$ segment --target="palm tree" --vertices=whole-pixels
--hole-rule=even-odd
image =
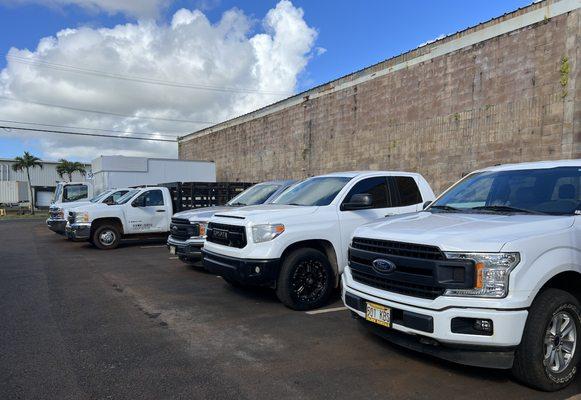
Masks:
[[[16,161],[12,165],[12,169],[16,172],[26,170],[28,186],[29,190],[30,198],[30,206],[31,214],[35,215],[34,214],[34,197],[31,184],[30,173],[30,168],[40,167],[42,170],[43,166],[40,158],[36,157],[25,151],[23,156],[15,157],[14,161]]]
[[[67,175],[69,179],[69,182],[72,182],[72,175],[76,172],[78,172],[84,176],[86,175],[86,168],[82,163],[78,162],[72,162],[65,159],[60,159],[58,164],[56,168],[57,173],[62,179],[64,175]]]

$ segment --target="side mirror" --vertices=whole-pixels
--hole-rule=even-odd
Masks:
[[[427,201],[423,204],[423,208],[424,210],[433,203],[432,202],[432,201]]]
[[[366,193],[361,194],[357,194],[353,195],[348,203],[342,203],[341,210],[347,211],[351,210],[355,210],[368,209],[372,207],[373,203],[373,195]]]

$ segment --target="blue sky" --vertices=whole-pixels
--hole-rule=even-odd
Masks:
[[[314,46],[326,49],[324,53],[310,58],[305,68],[298,76],[297,90],[301,91],[365,67],[414,48],[420,44],[444,34],[449,34],[529,4],[531,0],[493,0],[468,2],[457,0],[429,1],[406,1],[396,2],[380,0],[357,1],[349,0],[294,0],[293,5],[303,9],[305,22],[318,33]],[[11,47],[34,50],[42,37],[50,36],[63,29],[87,26],[94,28],[109,27],[135,21],[133,17],[120,14],[111,15],[95,10],[88,11],[77,6],[67,6],[52,8],[41,5],[43,0],[29,3],[10,0],[0,0],[0,70],[6,66],[5,56]],[[192,0],[175,1],[161,12],[157,23],[169,24],[175,11],[181,8],[195,9],[200,8],[211,22],[219,21],[224,11],[236,7],[259,22],[278,1]],[[4,138],[0,137],[0,157],[13,157],[25,150],[33,150],[42,157],[46,153],[34,139]],[[256,23],[252,28],[257,31],[261,29],[260,23]]]

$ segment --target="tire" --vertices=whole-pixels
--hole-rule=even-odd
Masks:
[[[556,391],[565,387],[574,380],[580,358],[581,348],[579,341],[581,334],[581,308],[577,299],[569,293],[563,290],[550,288],[542,292],[534,301],[531,307],[521,342],[515,353],[515,359],[512,371],[516,379],[528,386],[544,391]],[[555,361],[545,365],[545,354],[555,354],[558,361],[559,348],[564,358],[562,363],[558,366]],[[554,329],[566,335],[550,335],[548,329]],[[554,348],[558,351],[549,351]],[[557,324],[561,324],[560,330]],[[564,349],[570,349],[569,353]],[[565,322],[568,317],[569,323]]]
[[[309,310],[321,307],[327,302],[333,290],[334,282],[334,276],[332,268],[326,256],[321,252],[315,249],[309,248],[305,248],[296,250],[288,255],[283,262],[277,282],[277,287],[276,292],[279,299],[284,305],[294,310]]]
[[[91,236],[92,242],[93,240],[93,245],[100,249],[105,250],[111,250],[117,248],[119,244],[121,237],[119,229],[115,225],[109,224],[103,224],[96,228]]]

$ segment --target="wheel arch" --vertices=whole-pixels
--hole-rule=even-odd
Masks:
[[[577,298],[577,299],[581,304],[581,273],[576,271],[565,271],[559,273],[552,277],[546,282],[544,284],[537,293],[536,297],[545,290],[549,288],[553,288],[560,289],[566,291],[570,293]]]
[[[94,231],[100,226],[107,223],[112,224],[117,226],[121,235],[123,235],[124,231],[122,222],[120,218],[116,217],[104,217],[102,218],[98,218],[94,220],[91,224],[91,235],[93,235]]]
[[[339,283],[339,269],[338,262],[337,253],[333,245],[330,241],[322,239],[310,239],[296,242],[288,246],[283,252],[281,256],[281,263],[284,262],[284,259],[295,250],[302,248],[312,248],[322,252],[322,253],[326,255],[330,263],[334,273],[334,287],[337,287]]]

